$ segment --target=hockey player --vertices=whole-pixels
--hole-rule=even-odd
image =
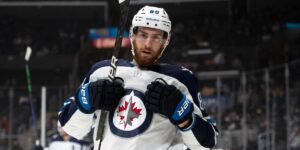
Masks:
[[[65,132],[63,130],[61,127],[58,127],[58,133],[52,136],[52,138],[48,148],[45,150],[90,150],[90,143],[87,141],[83,140],[79,140],[72,137]]]
[[[145,6],[137,12],[132,21],[132,25],[130,31],[130,38],[132,47],[133,61],[128,61],[121,59],[117,62],[118,68],[116,74],[117,80],[110,82],[108,79],[110,60],[106,60],[98,62],[92,67],[74,96],[66,101],[59,114],[59,121],[65,131],[72,136],[81,139],[91,130],[98,119],[100,110],[109,112],[105,121],[104,133],[101,140],[101,150],[117,150],[121,149],[130,150],[158,150],[174,149],[175,145],[179,143],[183,143],[191,149],[199,149],[203,147],[212,148],[217,142],[218,131],[201,104],[201,97],[198,91],[198,85],[196,77],[188,69],[174,65],[164,64],[158,63],[158,60],[163,53],[170,40],[171,21],[163,8]]]

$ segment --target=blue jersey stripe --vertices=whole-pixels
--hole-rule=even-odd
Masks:
[[[62,110],[63,112],[59,114],[59,121],[61,125],[62,126],[63,126],[68,122],[71,117],[75,112],[77,110],[77,106],[76,106],[75,102],[71,101],[73,102],[66,104],[68,105],[63,106]]]

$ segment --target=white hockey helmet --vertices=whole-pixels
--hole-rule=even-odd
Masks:
[[[138,13],[133,17],[132,21],[132,25],[130,30],[130,34],[133,34],[133,31],[135,27],[146,27],[158,29],[166,32],[167,34],[167,39],[164,46],[163,52],[166,47],[169,43],[171,34],[170,35],[171,27],[171,22],[167,13],[163,8],[155,7],[146,5],[138,11]]]

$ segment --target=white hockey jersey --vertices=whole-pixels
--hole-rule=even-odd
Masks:
[[[156,65],[146,70],[142,70],[137,67],[131,62],[123,60],[118,60],[118,68],[116,73],[116,77],[121,77],[124,81],[124,86],[126,93],[120,101],[119,105],[114,111],[109,113],[105,121],[105,128],[101,145],[101,150],[117,150],[121,149],[130,150],[163,150],[172,149],[182,143],[186,144],[191,149],[200,149],[202,146],[207,147],[212,147],[216,144],[218,132],[215,125],[205,111],[201,102],[201,97],[198,91],[198,82],[192,72],[185,68],[172,65],[162,64]],[[148,84],[158,78],[163,78],[168,84],[173,85],[179,89],[194,105],[193,122],[188,130],[182,131],[170,122],[168,118],[159,114],[147,110],[143,102],[145,92]],[[59,113],[59,121],[65,131],[72,136],[79,139],[83,138],[94,126],[99,119],[101,110],[97,110],[94,114],[84,114],[78,109],[74,101],[71,98],[67,100]],[[84,83],[92,82],[100,79],[104,79],[108,78],[110,60],[97,62],[92,68],[86,77]],[[98,143],[94,146],[97,147]]]
[[[71,137],[68,141],[63,140],[63,137],[58,134],[56,135],[55,135],[49,145],[49,147],[43,149],[48,150],[89,150],[91,149],[90,144],[89,142],[81,140],[77,140],[77,139]]]

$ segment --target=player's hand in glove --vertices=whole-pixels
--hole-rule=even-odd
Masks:
[[[147,90],[145,94],[145,99],[144,101],[146,108],[156,113],[159,113],[168,117],[173,124],[178,125],[179,125],[189,120],[190,123],[186,124],[189,126],[192,120],[193,106],[192,102],[187,99],[175,86],[166,84],[156,80],[152,82],[147,86]]]
[[[76,93],[75,100],[76,103],[80,110],[85,113],[92,113],[96,110],[94,109],[99,109],[111,111],[115,110],[121,98],[124,96],[125,92],[123,85],[123,80],[119,79],[121,78],[116,78],[113,82],[110,81],[106,79],[103,79],[85,84],[78,89]]]

